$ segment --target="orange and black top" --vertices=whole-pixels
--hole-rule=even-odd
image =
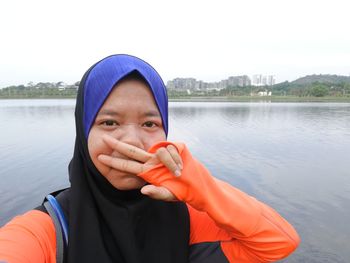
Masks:
[[[94,165],[90,158],[87,143],[90,126],[102,104],[118,81],[135,72],[140,75],[151,90],[162,118],[165,134],[168,130],[166,89],[164,84],[156,71],[147,63],[137,58],[126,55],[116,55],[105,58],[90,68],[80,82],[75,113],[76,129],[76,140],[73,158],[69,166],[69,177],[71,185],[67,199],[61,204],[66,212],[69,225],[69,241],[64,262],[101,262],[152,263],[217,262],[265,262],[272,261],[285,257],[298,246],[299,238],[293,227],[271,208],[233,187],[213,177],[200,162],[194,159],[184,144],[175,144],[183,160],[183,169],[180,177],[173,176],[165,166],[160,164],[138,175],[150,184],[167,187],[177,198],[179,202],[166,202],[152,199],[141,194],[139,189],[128,191],[120,191],[112,186]],[[15,263],[24,262],[51,263],[56,261],[56,235],[53,223],[48,214],[42,211],[34,210],[12,220],[0,230],[0,261]],[[151,148],[151,152],[171,142],[161,142]]]
[[[190,228],[188,240],[188,258],[185,262],[193,263],[198,262],[271,262],[285,257],[295,250],[299,243],[299,238],[293,227],[274,210],[250,196],[224,182],[212,177],[206,169],[197,161],[191,155],[187,148],[182,144],[174,144],[178,149],[183,160],[184,167],[181,177],[175,178],[164,165],[159,165],[153,169],[139,175],[154,185],[164,185],[173,192],[177,198],[187,204],[187,208]],[[47,214],[40,211],[33,210],[12,220],[0,230],[0,261],[18,263],[22,262],[51,263],[56,262],[56,248],[55,229],[51,219]],[[170,142],[157,143],[151,150],[152,151]],[[158,247],[155,243],[153,254],[157,255]],[[171,257],[166,262],[175,262]],[[157,242],[166,242],[166,235],[163,240]],[[167,222],[161,222],[162,225],[167,225]],[[184,220],[180,216],[177,220]],[[139,262],[148,262],[141,259]],[[176,253],[176,247],[172,253]]]

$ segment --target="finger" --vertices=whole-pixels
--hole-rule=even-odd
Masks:
[[[120,141],[110,136],[105,134],[104,136],[103,134],[103,139],[111,148],[124,155],[130,158],[144,163],[145,162],[150,159],[153,155],[137,147]]]
[[[129,173],[134,174],[138,174],[143,172],[144,166],[144,165],[136,161],[123,159],[117,157],[113,157],[106,155],[102,154],[98,156],[98,160],[102,163],[112,168]]]
[[[161,186],[159,187],[152,185],[147,185],[141,188],[141,193],[148,196],[153,199],[165,201],[177,201],[177,198],[166,188]]]
[[[180,155],[177,150],[177,148],[173,145],[169,145],[166,147],[171,156],[180,169],[181,171],[183,168],[183,163]]]
[[[157,148],[156,154],[157,158],[176,176],[180,176],[181,175],[181,171],[178,166],[173,159],[171,155],[166,148],[162,147],[158,149]]]

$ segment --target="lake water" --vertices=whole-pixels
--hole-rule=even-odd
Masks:
[[[293,224],[303,239],[298,251],[283,262],[350,262],[350,103],[271,103],[265,102],[251,103],[175,102],[170,104],[170,140],[185,142],[193,154],[215,175],[272,206]],[[68,186],[67,165],[72,155],[75,136],[74,117],[74,100],[0,100],[0,226],[17,214],[24,212],[38,205],[47,193]]]

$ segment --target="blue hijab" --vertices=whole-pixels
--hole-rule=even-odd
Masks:
[[[94,120],[99,110],[115,85],[122,79],[135,71],[141,75],[149,85],[162,119],[164,131],[167,136],[168,132],[168,101],[166,88],[161,78],[154,68],[144,61],[136,57],[128,55],[112,55],[102,60],[93,66],[88,75],[85,81],[84,88],[84,120],[83,118],[85,138],[87,138]]]

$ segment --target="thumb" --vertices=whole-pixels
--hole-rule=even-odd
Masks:
[[[147,185],[141,188],[141,193],[148,196],[153,199],[165,201],[177,201],[177,199],[167,188],[160,186],[159,187],[152,185]]]

